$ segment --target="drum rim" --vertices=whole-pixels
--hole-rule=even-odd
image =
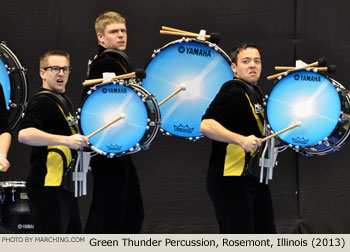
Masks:
[[[0,188],[15,187],[25,187],[26,185],[26,181],[0,181]]]
[[[159,48],[154,50],[151,56],[151,57],[146,64],[144,68],[146,70],[148,65],[149,65],[153,58],[167,47],[181,43],[190,43],[192,42],[206,45],[209,47],[214,49],[214,50],[219,52],[227,61],[231,66],[232,62],[232,61],[228,54],[221,48],[216,44],[209,41],[197,39],[198,38],[190,38],[184,37],[180,39],[179,39],[169,42],[163,46]]]

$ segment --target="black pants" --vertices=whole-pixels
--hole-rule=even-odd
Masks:
[[[271,195],[268,185],[259,182],[258,178],[252,177],[245,177],[233,176],[225,177],[208,175],[207,180],[207,187],[209,195],[213,203],[220,229],[220,233],[232,233],[243,234],[256,233],[260,234],[271,233],[276,233]]]
[[[73,234],[82,233],[82,229],[78,204],[74,194],[65,190],[61,187],[45,187],[40,185],[26,184],[31,212],[34,220],[34,224],[35,232],[41,234],[60,234],[69,233]]]
[[[97,155],[91,159],[90,165],[92,169],[93,179],[93,197],[85,230],[85,233],[140,233],[143,224],[144,214],[143,204],[139,182],[134,165],[132,163],[130,155],[117,158],[108,158],[101,155]]]

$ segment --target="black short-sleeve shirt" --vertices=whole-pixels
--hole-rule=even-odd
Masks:
[[[261,125],[258,125],[257,116],[254,111],[253,106],[248,95],[241,86],[235,83],[235,81],[229,81],[224,83],[220,90],[201,119],[214,119],[226,128],[231,131],[245,136],[254,135],[257,137],[262,137],[262,132]],[[212,140],[212,149],[208,174],[212,174],[224,176],[242,176],[244,167],[247,165],[248,160],[245,156],[245,152],[240,146]]]

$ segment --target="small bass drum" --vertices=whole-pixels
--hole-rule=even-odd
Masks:
[[[155,99],[148,91],[143,88],[133,79],[127,79],[94,86],[88,93],[81,107],[78,111],[79,125],[82,134],[88,136],[112,121],[120,115],[124,113],[125,117],[90,138],[91,149],[100,154],[112,157],[135,153],[142,150],[148,149],[159,129],[160,120],[160,113]]]
[[[344,118],[343,114],[350,114],[350,98],[349,93],[340,83],[321,74],[313,71],[300,70],[290,72],[275,83],[266,101],[266,109],[268,125],[273,132],[277,132],[299,121],[301,122],[301,126],[288,131],[279,135],[278,138],[295,150],[307,156],[314,155],[321,155],[331,153],[340,149],[349,136],[349,121]]]

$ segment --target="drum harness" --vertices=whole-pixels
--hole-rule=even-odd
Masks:
[[[81,196],[87,194],[86,184],[86,177],[90,160],[90,156],[88,152],[84,152],[83,150],[79,150],[73,155],[71,163],[67,165],[67,161],[64,154],[61,154],[62,158],[65,163],[65,168],[63,177],[62,181],[62,185],[67,191],[75,192],[75,197]],[[42,90],[33,96],[33,98],[41,95],[45,95],[49,97],[54,100],[61,111],[67,123],[73,134],[79,133],[78,121],[76,117],[72,115],[73,111],[73,106],[71,100],[67,97],[67,101],[60,95],[53,91],[49,90]]]
[[[260,182],[262,183],[265,178],[265,184],[268,184],[268,180],[272,180],[273,170],[274,166],[277,165],[277,158],[278,152],[282,151],[280,147],[275,147],[275,138],[272,138],[268,140],[261,149],[261,146],[253,156],[252,156],[251,160],[253,160],[254,155],[259,155],[259,166],[261,167],[260,172]],[[263,101],[263,97],[262,92],[258,86],[253,87],[245,82],[239,79],[234,79],[234,83],[239,85],[247,94],[254,108],[255,112],[258,116],[261,122],[263,122],[264,130],[264,135],[267,135],[268,131],[263,114],[264,113],[264,109],[261,103]]]

